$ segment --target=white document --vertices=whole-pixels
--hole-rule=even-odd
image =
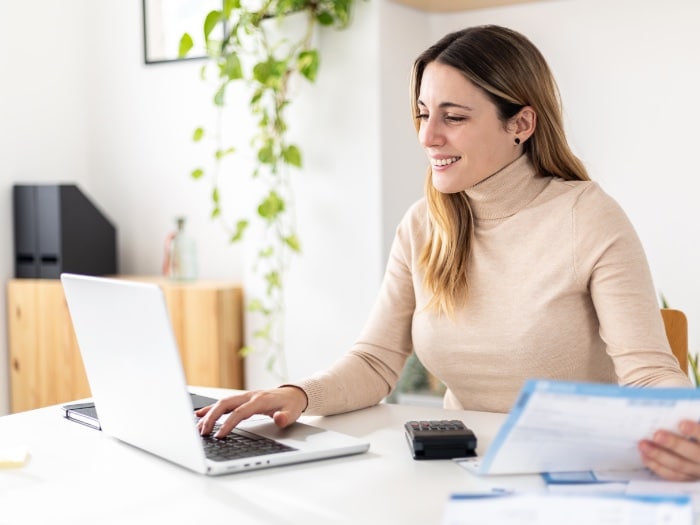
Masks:
[[[648,494],[665,495],[663,494],[687,495],[690,499],[697,522],[700,522],[700,482],[680,482],[631,480],[626,489],[626,494],[631,495]]]
[[[531,380],[525,384],[514,407],[483,457],[459,459],[460,465],[477,474],[508,474],[558,472],[631,470],[644,468],[637,447],[640,440],[651,437],[656,429],[676,430],[681,419],[700,420],[700,388],[646,388],[624,387],[607,384]]]
[[[700,523],[700,481],[692,482],[674,482],[663,480],[647,469],[641,470],[637,469],[630,471],[619,470],[615,471],[596,472],[590,471],[584,472],[551,473],[541,474],[550,492],[574,494],[612,492],[630,495],[687,495],[690,499],[696,520]]]
[[[459,494],[453,495],[448,502],[443,515],[442,525],[531,525],[589,525],[594,524],[617,525],[693,525],[693,514],[689,496],[634,496],[619,494],[575,495],[540,493],[517,493],[503,496]]]

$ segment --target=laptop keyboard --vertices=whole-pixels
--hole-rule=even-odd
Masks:
[[[214,461],[225,461],[233,459],[238,459],[295,450],[294,448],[268,438],[249,433],[238,429],[235,429],[223,439],[212,437],[218,427],[214,427],[211,435],[202,437],[204,445],[205,453],[206,457]]]

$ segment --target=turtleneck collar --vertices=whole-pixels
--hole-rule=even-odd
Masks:
[[[529,204],[545,189],[551,178],[538,175],[535,170],[527,155],[523,154],[514,161],[495,173],[465,191],[472,209],[474,218],[480,220],[493,220],[502,219],[512,216]]]

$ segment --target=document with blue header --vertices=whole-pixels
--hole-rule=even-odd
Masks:
[[[643,388],[591,383],[539,380],[530,380],[524,385],[513,408],[483,457],[458,459],[459,463],[468,470],[480,474],[513,474],[555,472],[632,470],[644,468],[637,446],[641,439],[650,438],[657,429],[675,430],[682,419],[700,420],[700,388]]]
[[[579,525],[602,524],[611,525],[692,525],[694,521],[692,509],[688,496],[659,495],[655,496],[606,494],[590,495],[573,495],[538,493],[518,493],[506,495],[490,495],[456,494],[451,496],[445,509],[441,525],[471,525],[475,523],[482,525]]]

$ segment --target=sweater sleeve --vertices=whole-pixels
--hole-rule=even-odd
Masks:
[[[308,398],[307,414],[320,415],[331,415],[376,405],[391,392],[397,383],[402,369],[412,350],[411,330],[415,301],[411,263],[412,242],[414,225],[411,218],[421,214],[413,206],[397,229],[380,289],[371,313],[358,339],[348,353],[326,370],[315,374],[306,379],[293,383],[305,391]]]
[[[689,378],[681,371],[668,343],[648,263],[641,243],[631,223],[619,205],[594,183],[582,192],[572,211],[574,238],[574,263],[579,279],[586,279],[600,326],[600,335],[613,362],[619,384],[639,386],[691,386]]]

